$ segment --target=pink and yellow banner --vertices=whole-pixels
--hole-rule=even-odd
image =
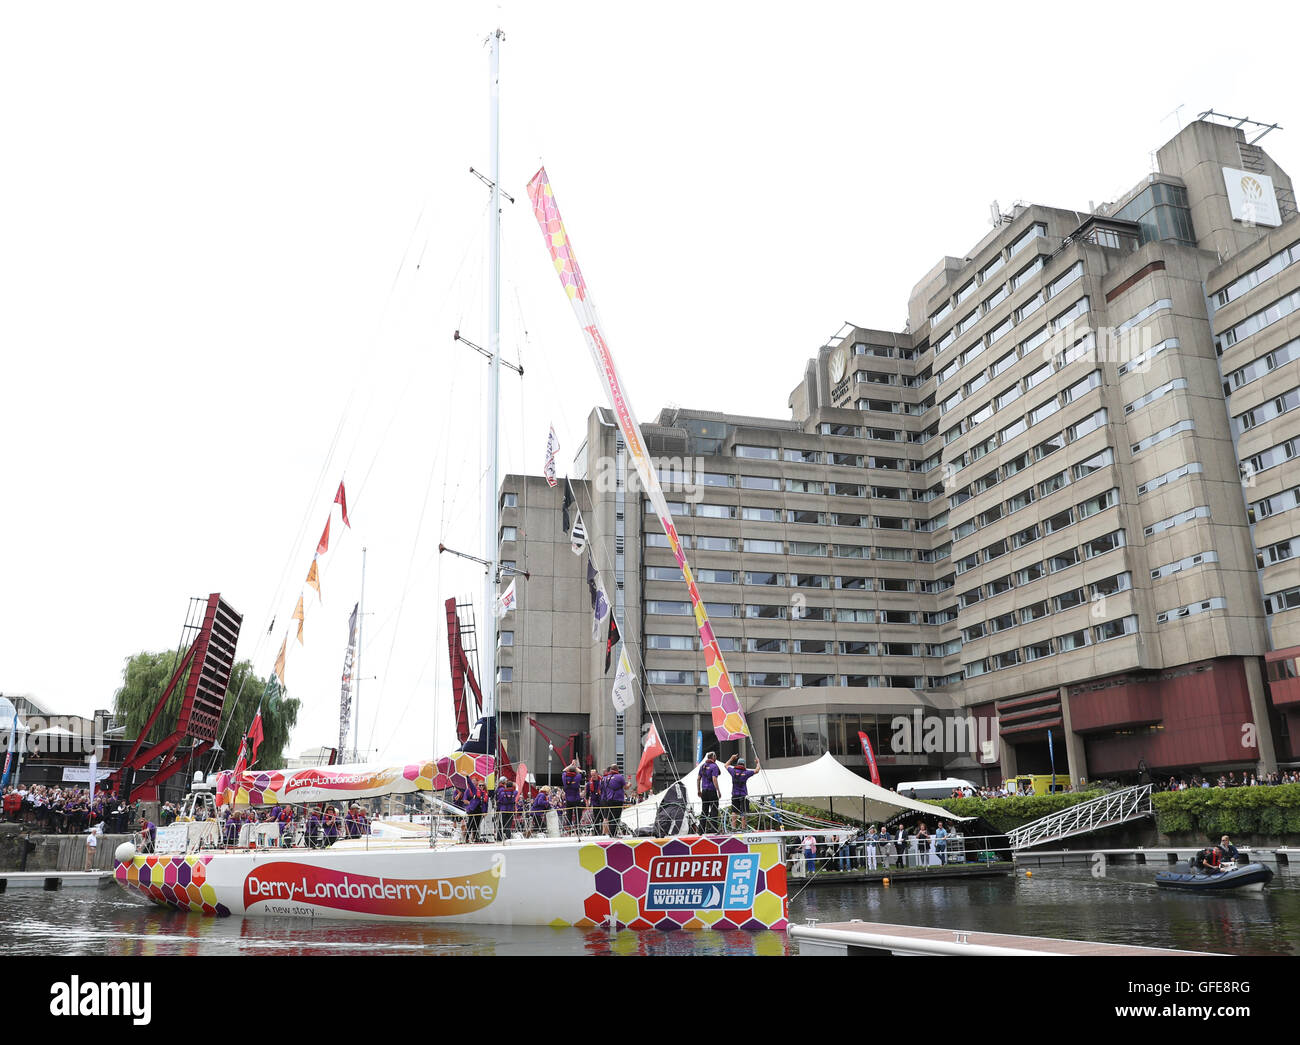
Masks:
[[[544,167],[530,180],[527,189],[556,270],[590,348],[626,446],[642,484],[659,518],[676,560],[686,581],[704,651],[715,735],[721,740],[738,739],[751,735],[694,578],[631,405],[600,326],[599,320],[566,232]]]
[[[452,787],[465,788],[472,783],[492,786],[494,762],[491,756],[462,752],[454,753],[436,760],[395,766],[347,765],[313,767],[302,769],[234,772],[226,771],[218,774],[215,790],[217,805],[245,806],[342,802],[421,791],[439,792]]]

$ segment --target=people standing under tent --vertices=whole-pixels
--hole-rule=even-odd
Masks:
[[[802,847],[804,859],[805,870],[808,875],[814,874],[816,870],[817,846],[817,841],[815,836],[810,833],[802,840]]]
[[[697,794],[701,801],[703,828],[705,832],[720,832],[718,780],[721,774],[721,767],[717,764],[715,751],[709,751],[701,764],[697,776]]]
[[[625,800],[626,779],[619,770],[617,764],[611,764],[602,780],[604,833],[614,838],[619,834],[622,811]]]
[[[947,840],[948,834],[943,821],[940,821],[934,836],[934,848],[940,864],[945,866],[947,862]]]
[[[851,848],[855,834],[850,830],[837,835],[836,840],[838,844],[838,866],[841,871],[851,871]]]
[[[745,760],[734,754],[725,766],[732,780],[732,796],[731,801],[732,821],[731,830],[735,831],[735,816],[740,815],[740,831],[747,830],[749,807],[747,788],[749,779],[761,770],[761,763],[757,761],[753,770],[747,769]]]
[[[867,870],[873,871],[877,869],[877,844],[879,841],[879,835],[876,824],[869,827],[866,837],[866,864]]]
[[[896,854],[896,867],[901,868],[905,866],[908,838],[906,827],[900,822],[894,839]]]
[[[581,818],[583,805],[582,791],[583,777],[577,757],[563,771],[561,781],[563,792],[564,826],[566,831],[576,835]]]

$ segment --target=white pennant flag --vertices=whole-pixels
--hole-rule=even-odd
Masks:
[[[516,607],[516,597],[515,582],[513,579],[506,590],[499,596],[496,602],[496,617],[501,618]]]
[[[617,714],[623,714],[634,702],[633,682],[634,676],[627,656],[625,642],[621,651],[611,694],[613,705]]]
[[[544,474],[549,486],[553,488],[557,485],[556,468],[556,455],[560,447],[553,425],[549,429],[544,470]]]

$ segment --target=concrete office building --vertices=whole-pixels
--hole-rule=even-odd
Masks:
[[[645,431],[763,761],[775,767],[830,751],[850,766],[863,767],[857,731],[871,735],[886,781],[950,774],[991,781],[1018,772],[1048,772],[1051,729],[1057,771],[1079,779],[1229,768],[1269,771],[1300,756],[1300,572],[1292,555],[1300,504],[1300,365],[1300,227],[1289,177],[1238,129],[1203,118],[1158,150],[1158,172],[1092,214],[1020,204],[961,258],[943,258],[912,290],[905,332],[844,328],[816,353],[789,398],[790,420],[666,410]],[[561,493],[538,477],[509,476],[503,486],[502,555],[532,572],[501,640],[504,728],[534,769],[546,773],[546,750],[526,723],[531,716],[558,735],[579,734],[597,763],[639,753],[645,701],[617,720],[610,701],[603,632],[593,643],[585,553],[575,557],[560,522]],[[629,479],[620,438],[606,410],[593,411],[573,482],[590,545],[663,734],[682,770],[693,761],[697,732],[714,747],[697,632],[685,589],[658,523]]]

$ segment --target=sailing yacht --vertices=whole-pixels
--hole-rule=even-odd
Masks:
[[[534,838],[482,843],[444,839],[431,832],[427,837],[354,838],[323,849],[264,848],[144,854],[127,842],[116,853],[115,878],[126,889],[161,905],[211,916],[230,915],[592,927],[601,925],[642,929],[785,929],[788,904],[783,840],[779,834]],[[642,483],[674,550],[694,606],[706,662],[715,730],[723,739],[747,738],[749,730],[623,385],[565,230],[544,169],[529,182],[529,195],[555,269],[576,314]],[[447,788],[489,781],[498,767],[499,744],[493,699],[495,643],[483,647],[485,700],[476,738],[444,758],[400,766],[345,765],[286,772],[249,772],[219,785],[247,804],[342,802],[394,793],[425,793],[432,798]],[[485,606],[493,606],[502,569],[497,542],[500,327],[499,48],[503,38],[499,29],[489,38],[491,102],[491,226],[489,248],[489,396],[485,545]]]

